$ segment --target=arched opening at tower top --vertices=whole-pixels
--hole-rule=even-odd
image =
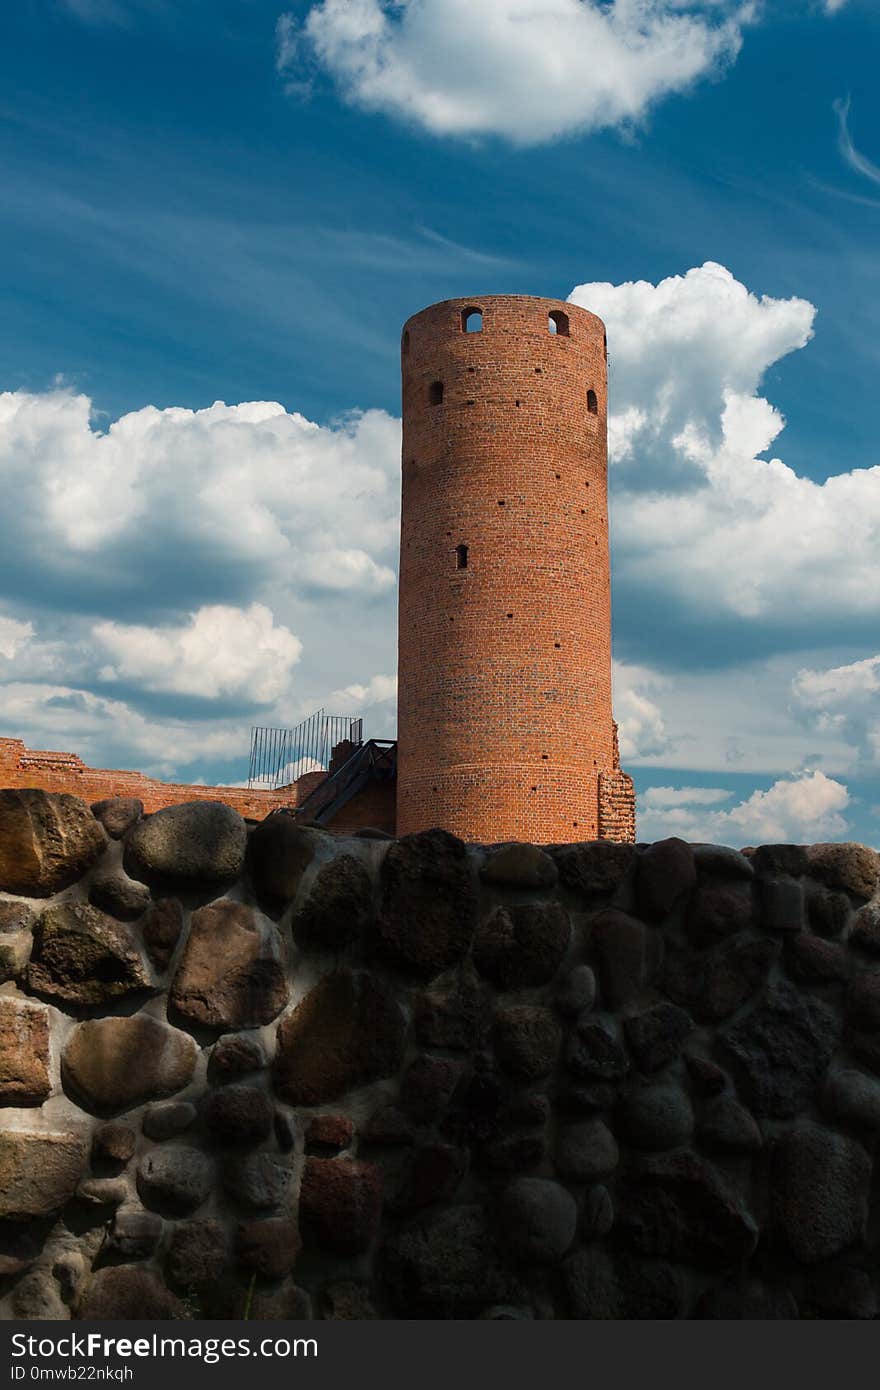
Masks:
[[[551,335],[569,336],[569,320],[568,315],[561,311],[556,310],[549,313],[548,318],[548,330]]]
[[[587,407],[589,412],[593,414],[598,414],[598,402],[597,395],[594,389],[590,388],[587,392]]]
[[[444,384],[440,381],[433,381],[429,388],[429,404],[433,406],[439,405],[443,403],[444,395]]]
[[[459,544],[456,548],[456,566],[459,570],[468,568],[468,546],[465,544]]]
[[[470,306],[462,310],[461,315],[461,323],[462,331],[468,333],[477,333],[482,331],[483,325],[483,319],[482,310],[478,307]]]

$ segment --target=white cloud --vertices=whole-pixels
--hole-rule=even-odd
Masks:
[[[724,267],[712,262],[657,283],[583,284],[569,298],[601,315],[607,326],[611,362],[612,536],[616,577],[656,598],[661,595],[695,614],[725,615],[811,626],[814,641],[821,625],[834,632],[847,617],[880,616],[880,587],[876,582],[876,559],[880,546],[880,467],[856,469],[816,482],[799,475],[778,458],[760,459],[784,426],[783,418],[757,390],[769,366],[809,342],[815,310],[805,300],[755,297]]]
[[[246,590],[279,577],[292,589],[354,589],[379,594],[393,589],[399,497],[399,423],[380,410],[357,414],[335,427],[321,427],[273,402],[217,403],[204,410],[146,407],[120,417],[103,433],[93,426],[91,400],[63,389],[40,394],[0,392],[0,477],[3,481],[6,523],[0,532],[6,554],[27,570],[38,565],[43,583],[54,576],[62,589],[70,575],[89,571],[90,582],[119,589],[116,568],[122,556],[130,567],[144,557],[137,588],[140,601],[167,584],[167,569],[188,566],[199,583],[206,567],[223,567],[225,582]],[[178,589],[178,607],[185,607],[188,595]]]
[[[725,810],[701,810],[699,798],[693,794],[699,789],[659,789],[668,794],[666,804],[652,804],[647,793],[639,802],[637,832],[640,840],[652,840],[675,835],[690,841],[743,845],[780,842],[806,843],[846,837],[847,823],[842,813],[848,806],[850,797],[846,786],[817,770],[792,778],[779,779],[767,791],[757,790],[732,808]],[[679,805],[673,804],[676,792],[680,799]]]
[[[855,171],[876,184],[880,184],[880,167],[863,155],[854,145],[849,128],[850,98],[834,100],[833,107],[838,119],[838,149],[845,162]],[[830,11],[839,8],[846,0],[829,0],[828,7]]]
[[[21,649],[29,642],[33,635],[33,625],[28,622],[22,622],[0,615],[0,656],[9,660],[15,659]]]
[[[245,610],[220,605],[201,607],[184,627],[162,629],[106,622],[95,625],[93,635],[109,661],[98,673],[103,681],[127,680],[146,690],[207,698],[236,697],[261,705],[276,701],[288,686],[293,666],[299,661],[303,645],[285,626],[275,626],[271,610],[257,603]]]
[[[714,805],[721,801],[729,799],[733,793],[719,788],[656,786],[647,789],[640,794],[639,806],[646,811],[676,809],[685,806],[699,806]]]
[[[655,102],[722,71],[738,55],[744,26],[753,18],[754,5],[730,0],[524,0],[319,0],[298,28],[292,15],[283,15],[278,30],[278,65],[299,86],[306,56],[332,76],[345,100],[364,109],[387,112],[439,135],[463,136],[498,135],[524,146],[572,133],[638,122]]]
[[[646,692],[656,692],[668,689],[670,681],[658,673],[645,668],[617,661],[613,667],[613,707],[618,726],[620,755],[623,762],[639,757],[655,756],[666,752],[669,741],[664,719],[659,706]]]
[[[801,669],[792,680],[792,693],[796,704],[812,721],[815,728],[822,733],[831,732],[851,742],[870,763],[880,763],[880,654],[851,663],[824,669]]]

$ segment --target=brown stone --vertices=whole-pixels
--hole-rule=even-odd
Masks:
[[[552,888],[557,881],[558,873],[554,860],[544,851],[535,845],[515,842],[495,848],[488,856],[481,870],[480,876],[485,883],[524,888]]]
[[[135,880],[120,872],[113,871],[93,875],[89,891],[89,901],[96,907],[123,921],[133,921],[142,915],[150,905],[151,899],[150,892],[146,885]]]
[[[84,1169],[87,1157],[87,1148],[84,1138],[71,1132],[0,1130],[0,1219],[11,1220],[46,1217],[60,1210],[73,1196]]]
[[[109,1123],[98,1128],[94,1133],[92,1143],[92,1152],[93,1162],[119,1165],[127,1163],[134,1153],[136,1144],[136,1134],[130,1126],[122,1123]]]
[[[122,838],[128,829],[144,815],[144,805],[140,799],[131,797],[111,797],[93,803],[90,808],[94,816],[99,820],[110,837],[117,840]]]
[[[420,1044],[467,1051],[477,1046],[488,1033],[491,1026],[491,993],[488,987],[479,977],[470,961],[465,961],[462,965],[437,978],[414,1000],[414,1023],[416,1036]]]
[[[321,1114],[313,1117],[308,1123],[306,1134],[307,1151],[330,1149],[338,1151],[346,1149],[351,1145],[354,1135],[354,1124],[348,1116],[336,1114]]]
[[[150,979],[130,930],[94,907],[83,903],[60,903],[46,908],[35,928],[32,952],[27,976],[28,986],[32,991],[81,1006],[94,1005],[150,988]]]
[[[161,1282],[152,1270],[141,1265],[123,1265],[101,1268],[93,1277],[78,1310],[79,1319],[88,1321],[131,1320],[162,1321],[183,1317],[183,1309],[178,1301]]]
[[[696,867],[694,853],[690,845],[675,836],[652,844],[639,855],[636,861],[635,888],[637,908],[640,915],[653,922],[662,920],[669,915],[674,906],[688,894],[696,881]]]
[[[369,1248],[378,1228],[382,1202],[382,1170],[375,1164],[344,1158],[324,1159],[311,1157],[306,1159],[300,1194],[300,1217],[303,1239],[310,1246],[323,1246],[340,1253],[356,1253]]]
[[[180,903],[174,898],[163,898],[152,904],[142,925],[142,933],[146,949],[152,963],[158,971],[164,972],[172,957],[183,927],[183,911]]]
[[[291,929],[294,941],[301,947],[337,952],[361,938],[372,917],[373,884],[369,873],[360,860],[350,855],[340,855],[320,868],[314,880],[307,900],[291,920]]]
[[[569,914],[558,902],[549,901],[499,907],[482,922],[474,943],[474,962],[483,975],[504,990],[532,987],[547,983],[553,978],[567,950],[571,932]]]
[[[472,938],[476,922],[477,890],[464,843],[444,830],[430,830],[392,843],[383,861],[381,877],[381,905],[374,942],[378,951],[396,963],[425,975],[433,975],[450,967],[466,953]]]
[[[298,1229],[295,1222],[284,1216],[259,1220],[250,1220],[239,1224],[236,1235],[236,1258],[240,1267],[263,1278],[273,1280],[284,1278],[294,1267],[301,1245]]]
[[[208,1096],[204,1108],[204,1120],[207,1131],[217,1141],[224,1144],[237,1144],[256,1145],[266,1139],[272,1131],[273,1109],[268,1097],[264,1091],[253,1087],[241,1085],[229,1085],[216,1090]]]
[[[195,1289],[213,1283],[223,1271],[228,1259],[228,1237],[226,1227],[222,1221],[206,1218],[196,1218],[176,1223],[169,1246],[166,1266],[169,1277],[176,1286],[183,1289]]]
[[[752,882],[747,880],[714,879],[707,875],[700,878],[688,905],[686,927],[691,940],[698,945],[707,945],[733,935],[748,928],[752,922]]]
[[[329,1320],[360,1320],[375,1319],[379,1316],[370,1296],[369,1286],[348,1280],[340,1280],[324,1286],[320,1295],[320,1305],[322,1317]]]
[[[268,904],[282,906],[296,896],[304,873],[312,861],[317,848],[326,841],[326,832],[299,825],[290,814],[280,811],[269,815],[250,835],[247,852],[247,865],[258,898]]]
[[[192,1023],[221,1028],[252,1028],[269,1022],[285,1007],[289,993],[285,975],[281,940],[274,925],[251,907],[231,900],[222,900],[201,908],[193,913],[189,935],[170,989],[170,1006]]]
[[[532,1005],[520,1005],[499,1010],[495,1017],[495,1038],[497,1055],[502,1066],[511,1075],[524,1080],[531,1080],[547,1074],[555,1066],[561,1042],[561,1029],[553,1013],[547,1009]]]
[[[48,1012],[42,1005],[0,995],[0,1102],[16,1105],[40,1104],[50,1093]]]
[[[211,1051],[208,1063],[208,1078],[211,1083],[217,1085],[237,1080],[246,1075],[262,1069],[266,1063],[266,1056],[262,1045],[258,1038],[239,1034],[232,1034],[218,1039]]]
[[[880,854],[876,851],[858,843],[813,844],[807,850],[808,872],[832,889],[844,889],[855,897],[865,900],[872,896],[877,886],[880,875]]]
[[[405,1023],[401,1008],[387,986],[370,973],[345,971],[323,978],[292,1013],[287,1014],[279,1023],[273,1079],[278,1096],[294,1105],[314,1105],[333,1100],[353,1088],[396,1072],[402,1061]]]
[[[34,789],[0,791],[0,891],[39,897],[49,896],[74,883],[103,851],[107,843],[105,832],[83,801],[71,795],[49,793]]]
[[[563,885],[589,899],[612,894],[623,882],[636,856],[636,845],[605,840],[597,840],[573,845],[551,845],[546,847],[556,862]]]
[[[87,1021],[77,1026],[68,1041],[62,1056],[62,1076],[66,1090],[81,1099],[86,1108],[96,1114],[117,1113],[151,1099],[171,1095],[185,1087],[192,1078],[197,1055],[196,1043],[189,1036],[144,1014],[127,1017],[111,1017]]]
[[[0,901],[0,983],[17,979],[25,972],[30,953],[32,939],[31,930],[34,915],[33,910],[28,903],[8,901]]]

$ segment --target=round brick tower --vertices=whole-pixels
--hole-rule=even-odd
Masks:
[[[403,424],[399,638],[398,835],[440,826],[470,841],[530,840],[538,843],[634,837],[631,779],[619,772],[611,704],[610,580],[607,517],[606,354],[604,325],[596,316],[569,303],[523,296],[487,296],[436,303],[408,320],[402,336]]]

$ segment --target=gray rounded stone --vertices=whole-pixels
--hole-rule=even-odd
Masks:
[[[551,857],[538,847],[527,843],[516,842],[500,846],[489,853],[481,871],[481,878],[487,883],[526,888],[548,888],[555,885],[558,875],[556,866]]]
[[[500,1200],[499,1213],[500,1226],[506,1242],[513,1254],[525,1260],[541,1264],[555,1264],[564,1256],[574,1240],[577,1224],[577,1206],[570,1192],[558,1183],[546,1179],[522,1177],[515,1180],[505,1189]]]
[[[557,994],[555,1003],[560,1013],[567,1017],[576,1017],[581,1014],[589,1012],[594,1007],[596,996],[596,979],[593,970],[587,965],[582,964],[573,968]]]
[[[145,1205],[159,1211],[174,1214],[188,1213],[202,1204],[211,1190],[213,1175],[213,1163],[209,1157],[195,1148],[169,1147],[150,1151],[140,1160],[137,1177],[139,1193]]]
[[[773,1154],[771,1185],[772,1210],[778,1229],[797,1259],[808,1265],[827,1259],[860,1242],[865,1238],[872,1162],[866,1150],[855,1140],[811,1123],[801,1123],[789,1131],[776,1145]]]
[[[124,862],[127,874],[148,883],[172,881],[182,885],[232,882],[241,875],[248,835],[241,815],[223,803],[206,801],[186,803],[165,808],[138,822],[128,834],[125,843]]]
[[[635,1091],[622,1106],[621,1119],[626,1136],[637,1148],[653,1151],[660,1151],[675,1148],[688,1142],[693,1132],[694,1119],[690,1102],[684,1092],[673,1086],[649,1086]]]
[[[703,1112],[699,1129],[700,1138],[704,1144],[710,1147],[745,1152],[755,1152],[763,1146],[763,1139],[760,1128],[751,1113],[731,1096],[723,1095],[712,1099],[707,1103]]]
[[[822,1096],[823,1109],[830,1117],[843,1123],[873,1131],[880,1131],[880,1082],[855,1069],[843,1069],[829,1074],[823,1087]]]
[[[588,1190],[585,1196],[581,1229],[583,1237],[587,1241],[600,1239],[609,1233],[614,1223],[614,1214],[613,1201],[610,1193],[604,1185],[596,1185]]]
[[[104,873],[96,873],[92,880],[89,892],[89,900],[96,907],[119,919],[127,921],[135,920],[145,912],[151,901],[150,892],[146,885],[117,872],[108,871]]]
[[[556,1153],[556,1167],[561,1176],[574,1181],[592,1183],[611,1174],[619,1163],[619,1150],[613,1135],[601,1120],[593,1119],[576,1124],[562,1127],[558,1134]]]
[[[93,803],[90,808],[94,816],[103,826],[109,836],[114,839],[120,839],[133,824],[141,818],[144,812],[143,802],[139,798],[113,797]]]
[[[142,1125],[144,1134],[155,1141],[163,1141],[183,1132],[193,1124],[197,1114],[196,1107],[188,1101],[172,1101],[150,1105],[144,1115]]]

